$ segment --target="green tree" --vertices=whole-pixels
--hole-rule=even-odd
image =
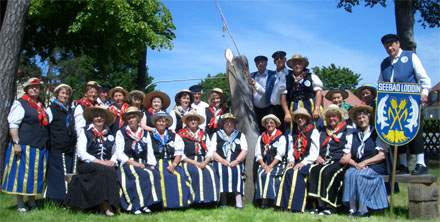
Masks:
[[[203,94],[202,99],[203,101],[207,101],[207,96],[210,90],[214,88],[218,88],[222,89],[227,99],[227,103],[228,107],[231,107],[231,102],[230,93],[229,82],[227,78],[225,73],[219,73],[213,76],[212,77],[209,73],[207,76],[204,80],[201,81],[201,85],[205,93]]]
[[[415,51],[416,48],[416,44],[414,40],[414,33],[413,29],[415,21],[415,16],[416,12],[420,13],[421,18],[419,21],[423,27],[429,27],[431,28],[440,27],[440,4],[439,0],[394,0],[395,10],[396,27],[397,33],[401,40],[401,47],[406,50],[411,50]],[[352,12],[352,8],[358,5],[362,2],[364,2],[365,7],[373,7],[377,5],[380,5],[385,8],[387,4],[387,0],[339,0],[337,7],[342,8],[349,12]]]
[[[351,90],[355,89],[361,79],[359,74],[355,73],[351,70],[349,68],[336,66],[335,64],[331,64],[330,66],[326,67],[325,66],[319,67],[313,67],[312,69],[315,74],[322,80],[325,89],[333,89],[335,88]]]

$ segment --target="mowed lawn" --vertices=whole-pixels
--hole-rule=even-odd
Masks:
[[[135,215],[124,213],[119,214],[112,218],[109,218],[102,215],[89,213],[84,213],[58,207],[46,202],[39,209],[23,214],[17,214],[16,209],[15,198],[10,195],[0,194],[0,221],[31,221],[35,222],[48,221],[120,221],[128,222],[141,221],[170,222],[168,221],[180,222],[198,222],[227,221],[242,222],[246,221],[269,222],[315,221],[330,222],[359,221],[408,221],[407,196],[407,186],[401,183],[400,188],[401,192],[394,196],[397,217],[393,218],[388,215],[388,211],[381,214],[376,214],[368,218],[354,218],[341,214],[329,216],[317,216],[306,213],[303,214],[275,211],[271,209],[258,209],[248,202],[243,210],[238,210],[232,207],[224,208],[202,209],[189,209],[182,211],[174,211],[160,212],[149,215]],[[430,173],[440,178],[440,168],[437,160],[431,165]]]

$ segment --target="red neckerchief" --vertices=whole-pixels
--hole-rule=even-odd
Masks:
[[[32,108],[36,110],[38,114],[38,118],[40,125],[45,126],[49,125],[48,124],[48,120],[46,112],[44,110],[43,105],[42,103],[38,101],[38,102],[33,101],[27,93],[25,93],[21,98],[27,102]]]
[[[332,139],[337,143],[341,142],[340,141],[340,140],[337,136],[337,134],[341,132],[341,131],[345,129],[346,125],[346,121],[342,121],[342,122],[338,124],[332,132],[328,129],[326,129],[326,132],[327,136],[321,145],[321,149],[322,148],[328,144],[330,140],[331,139]]]
[[[127,103],[123,103],[121,107],[122,108],[118,108],[116,104],[110,106],[109,109],[113,114],[116,118],[119,117],[119,121],[118,125],[120,129],[123,126],[124,122],[123,118],[125,113],[128,108],[129,107]]]
[[[262,141],[265,145],[269,145],[270,144],[277,138],[282,135],[282,132],[280,130],[276,129],[275,128],[275,133],[274,135],[270,135],[267,131],[263,132],[262,137]]]
[[[101,131],[97,130],[93,125],[92,130],[91,128],[94,138],[94,140],[99,139],[101,139],[101,142],[105,141],[104,140],[104,136],[108,133],[106,129],[105,129]]]
[[[218,109],[216,109],[215,105],[210,105],[208,109],[211,114],[211,118],[209,124],[208,123],[208,128],[213,129],[217,129],[218,127],[218,120],[222,114],[223,113],[223,109],[222,108]]]
[[[133,132],[129,126],[126,126],[126,133],[132,140],[133,138],[133,144],[135,144],[141,140],[144,134],[144,130],[140,127],[138,128],[142,129],[137,131],[139,132]]]
[[[308,143],[308,139],[306,135],[312,130],[314,129],[314,125],[309,123],[305,129],[300,131],[296,137],[296,138],[293,145],[293,154],[295,158],[295,160],[299,160],[299,159],[307,150]],[[299,145],[300,143],[300,147]]]
[[[80,99],[76,102],[85,108],[86,108],[94,106],[95,102],[93,102],[95,101],[91,102],[86,98],[82,98]]]
[[[204,140],[204,132],[202,129],[198,129],[196,133],[190,132],[192,131],[188,128],[186,127],[180,130],[179,130],[178,134],[183,138],[189,139],[191,141],[195,143],[196,154],[199,154],[200,149],[200,145],[202,147],[205,152],[207,152],[207,148],[206,144]]]
[[[156,113],[152,107],[151,107],[147,109],[147,112],[152,115],[155,113]]]

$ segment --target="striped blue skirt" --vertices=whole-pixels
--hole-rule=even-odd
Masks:
[[[350,201],[354,201],[360,205],[368,207],[370,209],[377,210],[384,209],[388,207],[388,202],[386,189],[383,177],[372,169],[368,168],[362,170],[358,170],[355,168],[350,168],[345,172],[344,184],[343,203],[348,206],[349,206]]]
[[[283,167],[281,163],[278,163],[272,170],[269,174],[266,174],[266,173],[263,168],[259,167],[257,171],[256,189],[255,198],[257,200],[264,199],[275,200],[278,192],[281,181],[281,180],[283,173]]]
[[[194,192],[194,197],[193,204],[205,204],[214,203],[219,200],[219,180],[217,175],[211,165],[207,165],[204,169],[200,169],[193,165],[188,163],[183,163],[183,167],[187,176],[191,182],[191,186]]]
[[[21,155],[19,158],[15,155],[12,148],[12,144],[9,144],[6,150],[5,155],[4,171],[2,187],[2,191],[11,194],[15,194],[32,196],[42,194],[44,190],[46,172],[47,158],[48,154],[47,149],[32,147],[28,145],[21,145],[22,150]]]
[[[299,170],[295,170],[292,168],[288,168],[285,172],[282,178],[279,190],[277,196],[276,206],[282,209],[287,210],[294,212],[304,212],[306,204],[307,194],[307,178],[309,171],[310,165],[306,165]]]
[[[311,197],[317,198],[333,207],[340,207],[342,200],[343,185],[345,172],[345,166],[336,161],[332,161],[324,165],[317,164],[311,165],[309,173],[308,184],[308,195]]]
[[[220,163],[216,161],[213,162],[213,167],[219,177],[219,192],[222,193],[235,193],[244,195],[244,182],[243,178],[244,172],[245,169],[243,164],[241,163],[234,167],[231,167],[225,166]]]
[[[174,173],[170,173],[166,168],[171,164],[171,160],[166,160],[160,159],[158,163],[158,167],[160,175],[160,187],[162,199],[162,207],[165,209],[172,209],[183,208],[187,207],[192,203],[194,194],[188,177],[186,175],[184,169],[180,166],[175,167]]]
[[[117,175],[121,185],[120,192],[120,198],[121,208],[127,211],[133,211],[140,210],[145,207],[149,207],[154,204],[161,202],[160,180],[159,171],[155,169],[153,170],[146,168],[142,169],[129,164],[125,164],[118,168]]]

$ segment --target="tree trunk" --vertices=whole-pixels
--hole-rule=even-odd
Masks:
[[[141,52],[138,62],[137,79],[137,89],[143,91],[145,90],[146,82],[148,73],[147,72],[147,48]]]
[[[396,24],[397,34],[400,39],[401,49],[406,50],[416,51],[416,44],[414,40],[414,32],[413,30],[415,18],[414,17],[415,13],[414,4],[414,0],[395,0],[395,12]]]
[[[1,29],[3,22],[6,10],[7,4],[7,0],[0,0],[0,29]]]
[[[0,90],[0,166],[0,178],[2,178],[3,170],[3,159],[5,148],[7,144],[9,136],[7,117],[15,94],[15,87],[16,73],[18,68],[21,46],[24,32],[25,20],[28,10],[30,4],[30,0],[13,0],[8,2],[4,19],[0,32],[0,85],[2,86],[2,90]]]

